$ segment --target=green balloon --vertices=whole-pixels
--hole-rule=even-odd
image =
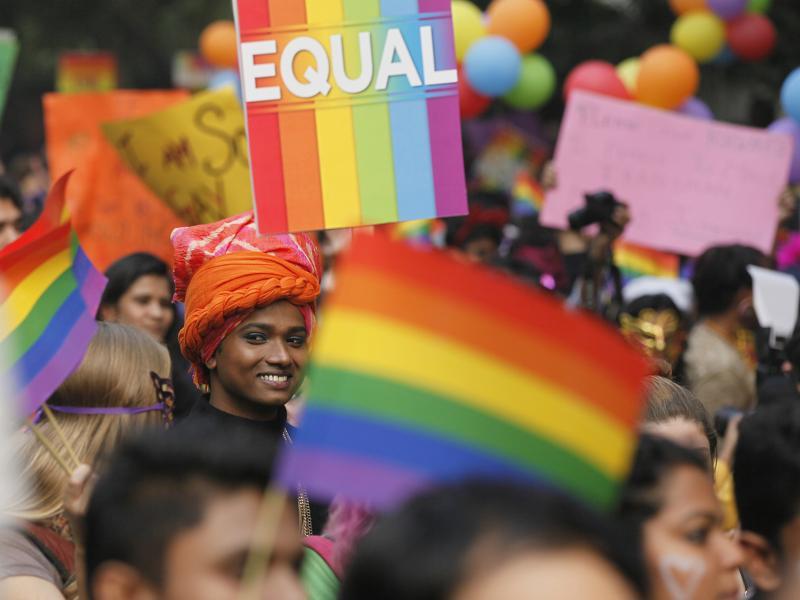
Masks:
[[[549,61],[539,54],[531,54],[523,57],[520,77],[517,84],[503,99],[511,106],[519,109],[530,110],[537,109],[546,103],[552,96],[555,91],[557,82],[555,70]]]
[[[749,0],[747,11],[753,13],[759,13],[763,14],[769,11],[771,4],[771,0]]]

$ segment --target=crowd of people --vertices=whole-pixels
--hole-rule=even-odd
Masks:
[[[478,261],[610,322],[651,361],[652,375],[644,385],[640,437],[628,477],[611,512],[602,514],[552,488],[475,479],[428,488],[386,514],[338,497],[327,505],[301,491],[277,498],[282,508],[258,578],[248,577],[265,497],[273,493],[274,457],[302,425],[304,376],[324,295],[335,283],[336,254],[347,244],[340,233],[258,236],[252,213],[174,231],[172,266],[145,252],[122,257],[105,271],[108,281],[97,315],[98,329],[81,363],[46,403],[58,421],[34,415],[38,436],[25,424],[12,440],[26,486],[3,511],[0,533],[0,597],[10,600],[93,599],[233,600],[255,591],[254,598],[474,600],[505,598],[561,598],[685,600],[786,600],[800,597],[800,342],[791,338],[779,354],[761,342],[748,266],[775,267],[775,258],[744,245],[715,246],[686,263],[687,280],[622,281],[613,261],[613,246],[631,217],[623,203],[595,222],[598,230],[559,232],[541,226],[534,215],[514,216],[504,195],[474,192],[469,216],[438,223],[440,234],[409,242],[443,246],[460,260]],[[0,248],[19,237],[41,207],[41,189],[24,195],[10,176],[0,178]],[[67,446],[75,459],[71,476],[65,472],[51,448]],[[780,227],[798,220],[794,206]]]

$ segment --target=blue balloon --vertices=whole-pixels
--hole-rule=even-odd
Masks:
[[[783,84],[781,92],[781,101],[784,111],[796,121],[800,122],[800,66],[789,75]]]
[[[208,89],[215,90],[225,87],[232,87],[241,103],[242,95],[241,83],[238,72],[236,70],[228,69],[214,71],[209,80]]]
[[[464,71],[471,87],[478,93],[488,97],[499,97],[504,95],[514,88],[518,81],[521,73],[521,57],[519,52],[513,44],[505,38],[498,36],[488,36],[474,43],[468,51],[464,59]]]
[[[732,64],[737,61],[737,57],[728,45],[726,44],[717,56],[713,58],[710,62],[710,64],[718,66],[727,66]]]

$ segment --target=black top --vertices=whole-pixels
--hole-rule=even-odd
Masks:
[[[232,432],[241,429],[257,434],[265,434],[281,438],[285,429],[294,438],[295,428],[287,423],[287,415],[285,407],[280,407],[277,419],[267,421],[252,420],[227,413],[211,405],[206,395],[195,403],[191,411],[178,425],[179,427],[185,424],[192,426],[212,426],[216,428],[224,428]],[[320,535],[327,520],[328,512],[328,505],[311,501],[310,506],[313,535]]]
[[[284,429],[288,429],[291,435],[292,428],[287,422],[287,415],[285,407],[280,408],[276,419],[268,421],[253,420],[227,413],[211,405],[206,395],[196,402],[189,413],[182,422],[188,424],[212,424],[216,427],[220,427],[228,429],[243,428],[253,433],[281,436]]]

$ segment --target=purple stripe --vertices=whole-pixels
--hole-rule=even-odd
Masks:
[[[458,95],[449,97],[431,99],[427,100],[428,118],[430,125],[430,138],[436,200],[436,211],[438,217],[448,217],[468,214],[466,185],[461,137]]]
[[[428,115],[437,215],[443,217],[463,215],[468,212],[461,132],[461,127],[458,94],[452,96],[427,100]],[[457,62],[455,56],[452,25],[450,21],[437,21],[432,25],[435,29],[435,51],[438,69],[456,68]],[[419,0],[420,13],[435,12],[450,12],[451,8],[450,0]]]
[[[80,291],[88,312],[93,316],[97,313],[102,295],[107,283],[107,278],[99,271],[94,266],[86,255],[81,247],[79,247],[73,265],[73,270],[77,275],[80,269],[87,269],[88,271]]]
[[[23,414],[30,415],[43,404],[70,374],[75,370],[82,360],[86,350],[96,330],[97,326],[92,314],[84,313],[74,325],[60,347],[49,362],[44,366],[22,391],[23,407]]]
[[[296,489],[300,484],[311,497],[323,500],[332,500],[334,495],[341,494],[346,497],[357,499],[375,508],[384,509],[395,505],[425,485],[425,481],[416,473],[390,465],[384,462],[378,463],[359,457],[335,453],[331,450],[319,451],[309,448],[300,448],[296,446],[289,449],[279,463],[278,480],[286,489]]]

